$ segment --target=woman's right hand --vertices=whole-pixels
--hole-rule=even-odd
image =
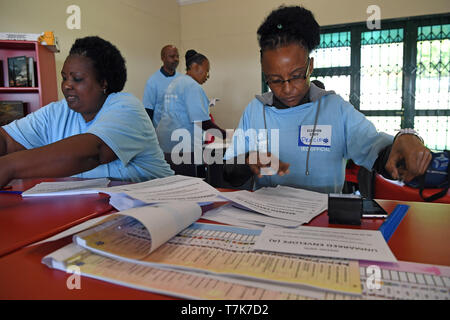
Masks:
[[[289,169],[290,163],[283,162],[269,152],[258,152],[254,151],[249,153],[248,157],[246,159],[246,163],[250,168],[252,172],[260,178],[264,175],[272,175],[277,174],[283,176],[290,173]]]

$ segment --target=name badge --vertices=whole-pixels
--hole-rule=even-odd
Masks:
[[[331,148],[332,125],[317,125],[313,133],[314,125],[304,125],[299,127],[299,131],[298,146],[303,147],[308,147],[311,143],[311,147],[318,147]],[[312,144],[311,142],[312,138]]]

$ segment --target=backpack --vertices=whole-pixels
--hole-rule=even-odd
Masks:
[[[424,201],[431,202],[445,196],[449,188],[450,182],[450,167],[449,165],[450,151],[446,150],[440,152],[432,152],[432,159],[428,168],[426,172],[421,176],[416,177],[411,181],[404,184],[410,187],[419,188],[420,195]],[[423,190],[426,188],[431,188],[438,189],[442,188],[442,190],[428,197],[423,197]]]

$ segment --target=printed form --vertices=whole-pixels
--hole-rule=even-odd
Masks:
[[[244,279],[262,279],[276,284],[299,285],[345,293],[360,295],[361,289],[357,261],[336,260],[271,254],[252,251],[255,238],[260,231],[205,224],[201,229],[197,227],[191,227],[184,231],[178,236],[154,250],[152,243],[155,239],[152,232],[148,232],[144,225],[130,217],[126,220],[118,220],[95,228],[75,237],[77,244],[96,253],[119,259],[152,267],[164,267],[176,270],[204,272],[216,275],[234,277]]]
[[[44,182],[38,184],[22,193],[22,197],[43,196],[72,195],[77,194],[83,194],[98,193],[98,188],[106,188],[110,182],[110,180],[106,178],[100,178],[98,179],[93,179],[78,181]]]
[[[302,226],[295,229],[286,229],[267,227],[263,230],[255,245],[256,250],[287,253],[292,254],[300,254],[320,256],[361,260],[393,262],[398,262],[388,246],[381,233],[377,231],[353,229],[331,228],[314,227]]]
[[[235,279],[190,272],[184,272],[151,267],[101,256],[70,243],[68,246],[62,248],[43,258],[42,262],[49,267],[66,272],[73,266],[78,266],[82,275],[137,289],[186,299],[253,300],[290,300],[325,299],[326,291],[296,288],[254,281],[246,281],[242,279]]]
[[[290,220],[299,222],[299,224],[307,223],[323,211],[327,209],[328,205],[328,195],[316,192],[282,186],[274,188],[262,188],[254,192],[245,191],[227,192],[222,194],[222,196],[243,208],[247,209],[269,216],[277,218]]]
[[[218,198],[219,192],[208,184],[204,182],[201,178],[196,178],[176,175],[165,178],[156,179],[140,183],[118,186],[103,189],[99,189],[99,191],[115,196],[118,194],[124,194],[145,204],[160,202],[175,202],[184,201],[202,203],[202,202],[219,201],[226,201],[223,199]]]

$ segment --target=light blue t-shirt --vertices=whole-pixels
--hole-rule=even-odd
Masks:
[[[111,93],[93,120],[86,123],[81,114],[74,111],[69,108],[65,99],[50,104],[30,114],[26,117],[15,121],[3,127],[12,138],[27,149],[38,148],[78,134],[90,133],[95,135],[111,148],[118,158],[110,163],[101,165],[89,171],[74,176],[82,178],[98,178],[105,177],[135,182],[139,182],[168,176],[173,174],[163,155],[158,143],[154,129],[140,101],[132,95],[127,93]]]
[[[180,75],[177,71],[173,76],[167,76],[162,73],[161,70],[157,70],[147,81],[143,97],[143,103],[145,108],[149,109],[154,110],[153,117],[153,124],[156,129],[161,117],[164,101],[164,96],[168,86],[172,81]]]
[[[393,137],[384,133],[377,132],[375,126],[350,104],[335,94],[328,94],[313,102],[286,109],[278,109],[272,106],[264,106],[268,131],[266,136],[263,112],[263,103],[257,99],[252,100],[245,110],[240,120],[238,128],[234,134],[232,144],[226,152],[224,159],[230,159],[250,151],[266,151],[268,146],[270,152],[275,155],[279,153],[279,159],[290,164],[290,174],[283,176],[275,175],[256,178],[255,188],[283,185],[327,193],[339,193],[342,189],[345,177],[345,168],[347,159],[351,159],[356,163],[371,170],[379,152],[393,141]],[[320,110],[314,136],[311,147],[308,165],[309,175],[306,175],[306,164],[309,145],[319,101],[320,101]]]
[[[197,143],[202,143],[202,132],[201,127],[193,123],[210,120],[209,111],[209,100],[201,86],[194,79],[187,75],[182,75],[174,80],[167,89],[164,104],[164,110],[160,121],[156,129],[157,136],[161,147],[164,152],[170,153],[173,147],[181,143],[187,146],[190,150],[183,148],[184,152],[194,152],[194,138],[197,139]],[[172,132],[177,129],[185,129],[174,134],[179,139],[176,141],[171,141]],[[188,138],[190,143],[187,143],[186,138]]]

